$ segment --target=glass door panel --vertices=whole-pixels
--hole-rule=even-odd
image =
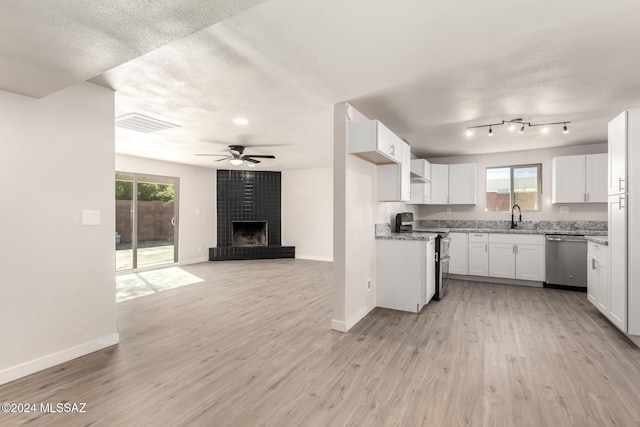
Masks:
[[[133,195],[134,179],[133,175],[120,174],[116,174],[115,188],[116,208],[116,232],[115,236],[116,258],[116,271],[130,269],[134,268],[133,231],[133,201]]]
[[[175,262],[175,226],[176,222],[175,213],[175,186],[172,178],[150,177],[139,177],[137,188],[137,267],[142,267]]]
[[[177,262],[178,256],[177,240],[178,230],[177,224],[179,179],[170,177],[147,176],[138,174],[116,173],[116,271],[125,270]]]

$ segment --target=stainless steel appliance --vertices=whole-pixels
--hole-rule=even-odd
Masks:
[[[587,241],[585,237],[581,235],[546,235],[546,279],[544,287],[587,291]]]
[[[412,232],[412,224],[414,220],[413,213],[409,212],[404,212],[396,214],[395,219],[394,231],[397,233],[402,232]]]
[[[449,250],[450,244],[449,229],[443,228],[434,228],[430,229],[421,229],[415,231],[434,233],[438,234],[436,241],[436,288],[434,298],[436,300],[440,300],[447,293],[449,284],[449,267],[450,261]]]

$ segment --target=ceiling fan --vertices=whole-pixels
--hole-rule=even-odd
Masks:
[[[240,165],[244,162],[247,162],[248,166],[256,166],[254,165],[262,162],[256,158],[276,159],[274,155],[256,155],[244,154],[245,147],[241,145],[229,145],[228,147],[229,155],[209,154],[194,154],[197,156],[218,156],[223,158],[214,161],[217,162],[227,160],[233,165]]]

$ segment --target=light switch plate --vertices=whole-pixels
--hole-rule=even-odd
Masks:
[[[101,212],[96,210],[84,210],[82,213],[82,226],[99,226],[101,223]]]

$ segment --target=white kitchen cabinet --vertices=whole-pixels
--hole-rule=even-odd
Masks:
[[[607,160],[607,153],[600,154],[578,155],[556,157],[552,159],[552,203],[606,203],[607,191],[607,180],[606,176]]]
[[[417,313],[431,300],[435,293],[435,240],[426,241],[422,240],[376,240],[376,274],[377,278],[376,291],[376,305],[380,307]]]
[[[444,164],[431,164],[431,204],[449,204],[449,165]]]
[[[431,176],[431,164],[427,160],[423,159],[411,159],[411,182],[430,182]]]
[[[608,185],[609,189],[608,194],[615,194],[624,192],[626,187],[627,173],[627,120],[628,112],[624,111],[609,122],[608,127]]]
[[[511,243],[489,243],[489,277],[508,278],[515,278],[515,244]]]
[[[477,165],[474,163],[469,163],[465,164],[453,164],[449,165],[449,191],[448,204],[476,204],[476,197]]]
[[[468,249],[468,274],[475,276],[489,276],[489,268],[488,233],[469,233],[468,236],[469,242]]]
[[[468,260],[468,233],[449,233],[450,243],[449,251],[450,259],[449,272],[450,274],[469,275]]]
[[[508,234],[489,234],[489,277],[512,278],[520,280],[537,281],[541,282],[545,280],[545,262],[544,239],[544,235]]]
[[[588,244],[588,259],[587,290],[588,300],[593,304],[604,314],[608,317],[611,317],[610,312],[610,292],[608,272],[608,246],[589,241]]]
[[[609,318],[616,326],[627,333],[627,311],[628,307],[627,292],[628,281],[627,274],[628,269],[627,260],[627,216],[626,195],[622,194],[609,196],[608,213],[609,235],[609,251],[608,255],[609,269],[610,302]]]
[[[430,182],[411,182],[411,195],[409,204],[430,204],[431,188]]]
[[[389,164],[400,163],[402,160],[402,153],[394,134],[385,126],[380,122],[376,120],[366,120],[368,121],[350,122],[348,125],[348,152],[375,164]]]
[[[431,164],[431,204],[476,204],[476,197],[477,165],[474,163],[466,164],[454,164],[450,165],[436,164]]]
[[[410,176],[411,156],[409,144],[401,140],[393,134],[392,139],[398,138],[394,143],[399,147],[402,161],[398,164],[384,165],[377,166],[377,201],[403,201],[408,202],[411,198],[411,185]]]

